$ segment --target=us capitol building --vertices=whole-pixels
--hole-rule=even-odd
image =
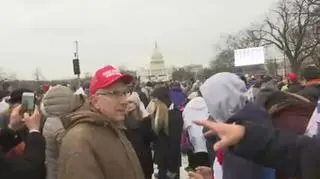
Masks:
[[[155,42],[154,50],[152,56],[151,55],[151,60],[149,64],[149,68],[143,68],[137,71],[137,76],[140,77],[140,81],[143,82],[152,81],[156,82],[167,81],[171,80],[172,76],[172,73],[173,69],[171,68],[166,68],[165,63],[163,59],[163,55],[160,52],[158,48],[157,42]]]

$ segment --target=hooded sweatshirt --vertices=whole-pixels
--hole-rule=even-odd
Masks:
[[[171,88],[169,95],[171,100],[174,105],[175,108],[176,106],[179,110],[180,108],[184,103],[186,99],[186,95],[183,92],[181,88],[173,88],[172,90]]]
[[[192,122],[195,120],[208,119],[209,115],[207,106],[203,98],[201,97],[197,97],[192,99],[192,100],[188,102],[183,112],[184,128],[188,131],[189,137],[194,149],[194,153],[203,152],[207,152],[206,143],[204,136],[202,132],[203,128],[204,127],[196,125]]]
[[[46,119],[43,130],[43,134],[46,140],[46,159],[47,175],[46,179],[57,179],[57,161],[59,153],[59,150],[62,138],[65,134],[65,130],[62,124],[60,117],[67,114],[71,112],[78,107],[83,103],[79,95],[74,94],[70,88],[64,86],[58,85],[51,88],[44,96],[40,105],[41,112],[45,115]]]
[[[237,75],[226,72],[222,72],[224,73],[219,73],[212,76],[206,80],[204,84],[200,86],[200,90],[206,103],[208,107],[209,112],[215,121],[225,122],[232,116],[242,109],[243,109],[246,104],[247,100],[246,90],[247,91],[245,84]]]
[[[222,72],[224,73],[219,73],[212,76],[208,79],[205,82],[200,88],[200,90],[207,104],[210,115],[212,115],[213,119],[219,122],[228,122],[234,116],[241,111],[247,115],[251,115],[250,113],[243,111],[247,105],[246,87],[244,82],[236,75],[228,72]],[[261,179],[264,171],[264,167],[257,165],[252,162],[233,155],[229,152],[225,152],[223,162],[223,179]],[[242,114],[241,119],[244,118]],[[251,104],[250,109],[251,110]]]

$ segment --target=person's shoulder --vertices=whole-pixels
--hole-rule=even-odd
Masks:
[[[76,125],[71,128],[67,129],[65,135],[63,139],[63,141],[69,141],[67,142],[76,141],[81,141],[90,140],[90,136],[92,135],[92,131],[95,129],[91,128],[94,126],[86,123],[81,123]]]
[[[60,118],[58,117],[48,117],[45,119],[44,126],[44,130],[47,130],[51,128],[63,127],[63,125]]]
[[[233,116],[228,120],[228,123],[231,123],[241,121],[249,121],[254,123],[258,123],[268,125],[272,124],[271,123],[270,116],[269,114],[264,108],[254,104],[250,103],[248,103],[245,107]]]

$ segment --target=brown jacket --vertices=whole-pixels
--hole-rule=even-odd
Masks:
[[[98,113],[89,109],[88,105],[86,105],[73,113],[63,117],[64,127],[69,130],[64,137],[61,145],[58,163],[58,178],[61,179],[138,179],[144,179],[144,177],[139,161],[131,144],[127,139],[118,125],[114,124]]]

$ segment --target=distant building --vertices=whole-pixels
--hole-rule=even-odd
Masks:
[[[165,63],[163,59],[163,55],[159,51],[157,43],[155,43],[154,51],[151,57],[151,60],[149,64],[149,68],[143,68],[137,71],[137,75],[140,79],[140,81],[145,82],[150,81],[154,81],[158,82],[163,81],[167,81],[171,80],[172,76],[172,69],[170,68],[166,68]]]

